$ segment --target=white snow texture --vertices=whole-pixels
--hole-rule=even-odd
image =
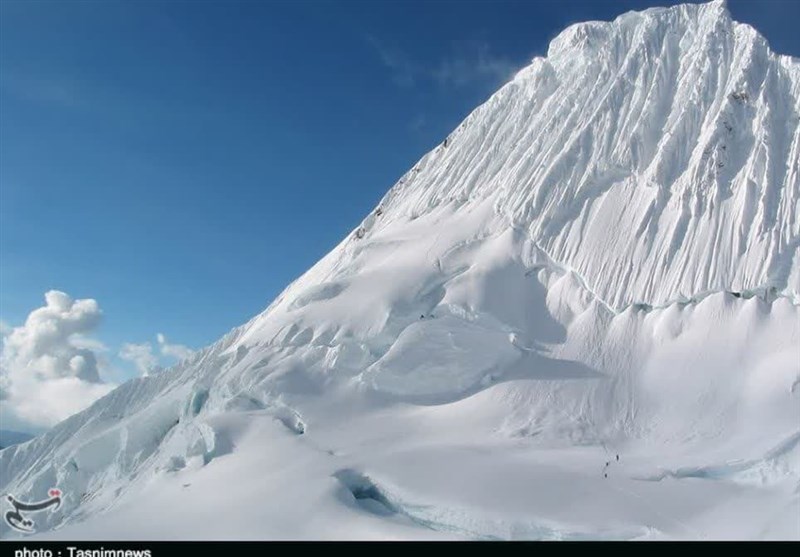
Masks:
[[[39,538],[214,539],[799,539],[800,526],[800,60],[775,54],[753,28],[733,21],[722,1],[623,14],[614,21],[574,24],[552,41],[546,58],[536,58],[403,176],[359,227],[255,318],[168,371],[130,381],[32,441],[0,451],[0,491],[33,500],[57,485],[66,494],[59,512],[34,515]],[[0,536],[15,536],[3,523]]]

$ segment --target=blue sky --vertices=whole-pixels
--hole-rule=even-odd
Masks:
[[[197,349],[261,311],[291,281],[333,247],[369,212],[395,180],[517,69],[544,52],[550,39],[571,22],[612,18],[625,11],[671,2],[638,0],[409,2],[84,2],[0,1],[0,320],[18,326],[52,288],[79,298],[95,298],[104,315],[93,335],[105,344],[118,380],[136,374],[133,365],[116,357],[123,343],[155,342],[156,333]],[[728,0],[733,17],[756,26],[778,52],[800,56],[800,1]]]

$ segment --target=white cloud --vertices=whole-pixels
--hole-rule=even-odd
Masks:
[[[65,293],[53,290],[45,294],[46,305],[31,311],[23,326],[3,330],[3,345],[0,357],[0,397],[6,407],[20,420],[36,426],[50,426],[81,410],[115,387],[101,381],[96,353],[105,349],[103,345],[89,336],[99,324],[102,313],[96,301],[92,299],[74,300]]]
[[[382,64],[390,71],[391,79],[399,86],[409,88],[423,82],[433,82],[444,88],[457,88],[474,83],[485,83],[492,87],[496,87],[510,79],[520,66],[507,58],[493,54],[488,43],[477,41],[466,41],[454,44],[450,53],[435,64],[422,64],[413,60],[400,50],[388,46],[373,36],[368,36],[367,40],[376,52]]]
[[[0,337],[3,341],[0,356],[0,399],[5,420],[13,420],[32,429],[48,427],[80,411],[113,389],[116,385],[105,381],[100,377],[110,373],[105,354],[109,349],[93,335],[103,315],[98,304],[94,299],[74,300],[64,292],[53,290],[45,294],[45,305],[32,311],[22,326],[13,327],[0,320]],[[161,332],[156,337],[156,350],[150,342],[123,344],[119,352],[120,358],[132,362],[141,375],[148,375],[161,370],[165,364],[189,357],[193,352],[184,345],[171,343]]]
[[[141,375],[146,376],[158,371],[161,369],[158,363],[158,358],[153,354],[152,347],[150,343],[145,342],[140,344],[130,343],[123,344],[119,354],[120,358],[132,362],[135,366]]]
[[[173,344],[168,342],[164,334],[160,333],[156,334],[157,348],[157,353],[154,349],[152,344],[148,342],[138,344],[132,343],[125,343],[119,353],[120,358],[132,362],[136,367],[140,374],[145,376],[159,371],[163,369],[163,358],[170,360],[170,363],[188,358],[193,353],[191,349],[181,344]]]
[[[17,382],[13,383],[10,398],[3,402],[9,404],[10,408],[19,419],[32,425],[49,427],[84,409],[112,390],[115,386],[105,383],[89,383],[74,377],[63,377],[56,379],[34,382],[29,380],[21,385]],[[20,396],[20,386],[25,396]]]
[[[445,86],[461,87],[473,82],[485,81],[494,86],[509,80],[519,67],[506,58],[493,56],[487,43],[468,43],[461,47],[458,52],[440,62],[439,66],[432,70],[431,75],[440,85]]]
[[[88,349],[96,353],[103,353],[108,352],[108,348],[99,340],[82,334],[75,334],[72,338],[72,342],[76,347]]]
[[[179,361],[187,358],[193,354],[192,350],[186,346],[178,344],[174,344],[168,343],[166,337],[161,333],[157,333],[157,339],[160,349],[161,354],[165,356],[171,357]]]
[[[395,84],[402,87],[413,87],[417,81],[417,77],[420,72],[421,68],[410,60],[405,54],[398,50],[387,46],[372,36],[367,36],[367,40],[376,51],[382,63],[391,73],[391,77]]]

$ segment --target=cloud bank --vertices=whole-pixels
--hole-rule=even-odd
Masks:
[[[125,343],[119,353],[121,359],[132,362],[140,374],[144,376],[150,375],[163,369],[161,362],[163,356],[174,361],[180,361],[187,358],[192,355],[192,350],[185,346],[180,344],[173,344],[168,342],[164,334],[160,333],[156,335],[157,347],[157,353],[154,349],[152,344],[148,342],[140,343]]]
[[[157,340],[161,354],[165,356],[171,357],[179,361],[187,358],[191,356],[193,352],[190,348],[180,344],[176,344],[168,343],[166,337],[161,333],[157,333]]]
[[[64,292],[53,290],[45,294],[45,305],[31,312],[22,327],[3,327],[2,353],[0,357],[0,397],[6,410],[22,421],[38,427],[50,426],[81,410],[114,388],[113,384],[105,383],[101,380],[97,353],[105,349],[102,344],[88,336],[99,324],[102,313],[96,301],[92,299],[74,300]]]
[[[152,347],[150,343],[124,343],[119,353],[119,357],[125,360],[133,363],[140,375],[147,376],[161,370],[158,358],[153,352]]]
[[[63,291],[51,290],[45,294],[45,305],[32,311],[22,326],[13,327],[0,320],[0,337],[3,341],[0,356],[0,397],[3,420],[34,429],[47,428],[80,411],[115,388],[116,384],[103,380],[103,376],[118,376],[107,360],[107,347],[93,336],[102,318],[102,311],[94,299],[73,299]],[[157,333],[155,349],[151,343],[124,343],[119,352],[119,357],[132,363],[140,375],[150,375],[163,369],[163,364],[185,359],[193,353],[185,345],[170,343],[162,333]]]

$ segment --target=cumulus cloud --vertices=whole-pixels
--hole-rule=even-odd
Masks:
[[[166,338],[162,333],[157,333],[157,340],[161,354],[165,356],[171,357],[179,361],[187,358],[193,354],[192,350],[186,346],[179,344],[173,344],[168,342]]]
[[[4,327],[2,353],[0,357],[0,397],[6,407],[20,420],[36,426],[50,426],[81,410],[111,390],[115,386],[101,381],[97,353],[105,349],[103,345],[89,336],[99,324],[102,313],[96,301],[92,299],[74,300],[64,292],[53,290],[45,294],[45,305],[30,312],[23,326],[12,328]]]
[[[48,427],[80,411],[117,386],[102,379],[112,372],[106,355],[108,348],[93,335],[102,318],[102,311],[94,299],[73,299],[64,292],[53,290],[45,293],[45,305],[32,311],[22,326],[13,327],[0,320],[0,337],[2,344],[0,355],[0,396],[3,418],[33,429]],[[132,363],[141,375],[149,375],[163,369],[164,364],[187,358],[193,353],[187,346],[169,342],[163,333],[157,333],[155,347],[149,342],[123,344],[119,352],[119,357]]]
[[[125,343],[119,353],[120,358],[132,362],[141,375],[147,376],[163,369],[162,360],[164,357],[172,362],[179,361],[187,358],[192,355],[192,350],[184,345],[169,343],[164,334],[158,333],[156,336],[157,346],[155,351],[152,344],[148,342],[138,344],[132,343]]]
[[[159,365],[157,356],[153,354],[152,345],[146,342],[141,344],[129,343],[123,344],[118,356],[124,360],[132,362],[138,371],[142,376],[146,376],[158,371],[162,368]]]

